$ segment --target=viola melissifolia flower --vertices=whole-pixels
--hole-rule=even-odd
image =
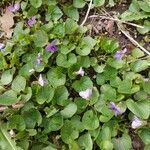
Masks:
[[[13,5],[8,6],[8,10],[11,12],[15,12],[19,11],[20,7],[20,3],[16,3]]]
[[[44,80],[41,74],[40,73],[38,81],[39,85],[44,86],[47,82],[47,80]]]
[[[47,50],[45,51],[53,52],[57,51],[57,47],[56,46],[57,40],[53,40],[52,42],[47,45],[45,49]]]
[[[116,52],[114,57],[116,58],[114,59],[121,60],[123,56],[124,56],[127,51],[127,49],[125,47],[123,50],[119,51]]]
[[[2,43],[0,43],[0,50],[4,48],[6,46]]]
[[[135,115],[132,121],[131,127],[134,129],[138,128],[142,125],[142,121],[137,117]]]
[[[85,73],[82,67],[80,67],[79,71],[76,72],[77,76],[78,75],[84,76],[84,72]]]
[[[32,17],[28,19],[27,23],[29,27],[32,27],[36,22],[36,18],[37,17],[33,16]]]
[[[110,102],[110,109],[114,112],[115,116],[122,114],[122,112],[121,110],[114,102]]]
[[[41,64],[42,58],[41,59],[41,54],[39,52],[36,59],[36,62],[38,65]]]
[[[79,92],[79,95],[84,99],[89,100],[92,95],[92,89],[87,89],[84,91]]]

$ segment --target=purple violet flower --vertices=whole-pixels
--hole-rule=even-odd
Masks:
[[[114,58],[118,60],[121,60],[123,56],[124,56],[127,51],[127,49],[125,47],[123,50],[119,51],[116,52]]]
[[[33,16],[32,17],[28,19],[27,23],[29,27],[32,27],[36,22],[36,18],[37,17]]]
[[[134,129],[138,128],[142,125],[142,121],[137,117],[135,115],[132,121],[131,127]]]
[[[36,62],[38,65],[41,64],[42,58],[41,59],[41,54],[39,52],[36,59]]]
[[[38,81],[39,85],[44,86],[47,82],[47,81],[43,79],[42,75],[40,73]]]
[[[114,102],[110,102],[110,109],[114,112],[115,116],[122,114],[122,112],[121,110]]]
[[[47,50],[45,51],[53,52],[57,51],[57,47],[56,46],[57,40],[53,40],[52,42],[47,45],[45,49]]]
[[[84,76],[84,72],[85,73],[82,67],[80,67],[79,71],[76,72],[78,76],[79,75]]]
[[[4,48],[6,46],[2,43],[0,43],[0,50]]]
[[[92,89],[87,89],[84,91],[79,92],[79,95],[84,99],[89,100],[92,95]]]
[[[13,5],[8,6],[8,10],[11,12],[15,12],[19,11],[20,7],[20,4],[18,3],[16,3]]]

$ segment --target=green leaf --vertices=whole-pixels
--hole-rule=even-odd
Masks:
[[[100,43],[99,44],[101,49],[99,50],[102,50],[106,52],[107,53],[113,53],[119,48],[119,44],[118,41],[114,40],[116,39],[109,38],[105,36],[103,36],[102,38],[101,36]]]
[[[73,0],[73,6],[77,8],[83,8],[85,6],[86,2],[83,0]]]
[[[139,138],[140,137],[141,138],[145,145],[146,145],[150,144],[150,129],[149,128],[145,128],[138,131]]]
[[[13,78],[13,73],[12,75],[11,70],[7,70],[3,72],[1,78],[0,83],[3,85],[8,85],[10,82],[11,84],[11,82]]]
[[[93,87],[93,84],[90,78],[86,76],[83,77],[82,76],[80,80],[76,80],[72,85],[72,86],[77,92],[84,91],[85,90]]]
[[[13,91],[13,90],[9,90],[7,91],[1,95],[0,96],[0,105],[10,105],[14,104],[18,101],[16,92]]]
[[[120,138],[116,138],[112,139],[112,141],[114,145],[114,149],[117,150],[130,150],[132,148],[131,139],[129,135],[125,134],[121,137]]]
[[[139,7],[144,11],[149,13],[150,11],[150,2],[145,0],[146,1],[138,1]]]
[[[150,94],[150,80],[148,81],[143,83],[143,88],[146,93]]]
[[[101,86],[101,91],[104,95],[104,98],[107,100],[112,101],[110,100],[115,100],[116,98],[116,90],[109,85],[107,84],[105,84]]]
[[[138,20],[142,19],[147,18],[149,17],[149,13],[146,13],[143,11],[131,12],[127,10],[128,11],[126,11],[122,14],[120,15],[122,16],[120,16],[123,21],[129,21]]]
[[[24,92],[26,93],[24,94],[22,94],[21,97],[22,102],[27,102],[29,99],[30,101],[30,99],[32,96],[32,91],[31,87],[27,87]]]
[[[134,114],[139,117],[143,119],[148,119],[150,115],[150,104],[148,100],[146,100],[135,102],[131,99],[128,99],[126,102],[126,104],[129,110]]]
[[[39,8],[42,4],[42,0],[30,0],[31,5],[36,8]]]
[[[102,140],[102,142],[100,144],[101,149],[105,149],[104,150],[106,149],[109,150],[113,150],[113,145],[111,141],[107,140]]]
[[[61,18],[63,14],[61,10],[58,6],[54,5],[50,5],[48,8],[48,10],[46,14],[46,21],[48,21],[52,20],[56,21]],[[50,3],[51,3],[51,2],[50,1]]]
[[[91,110],[89,110],[85,112],[82,118],[82,122],[84,126],[85,129],[88,130],[94,130],[99,127],[99,121],[96,115],[97,114],[93,114],[95,113]]]
[[[24,91],[24,90],[26,86],[26,79],[23,77],[19,75],[17,76],[15,76],[17,77],[13,80],[11,88],[15,91],[19,93],[20,91]]]
[[[74,103],[69,103],[61,112],[60,110],[61,115],[65,118],[70,118],[76,113],[77,109],[77,105]]]
[[[73,139],[77,139],[79,135],[79,131],[75,128],[72,122],[68,120],[67,119],[64,123],[63,127],[61,129],[60,134],[61,132],[61,137],[63,142],[68,144],[72,142],[73,141],[75,140]]]
[[[93,2],[95,7],[99,7],[105,4],[105,0],[94,0],[94,2]]]
[[[23,150],[19,147],[17,147],[15,141],[12,139],[11,138],[6,129],[6,125],[1,122],[0,121],[1,126],[0,124],[0,141],[1,145],[0,143],[0,149],[3,150]]]
[[[56,131],[60,130],[63,125],[63,115],[62,117],[60,113],[58,113],[56,114],[51,117],[44,120],[43,121],[44,133],[48,133],[52,131]]]
[[[135,72],[140,72],[147,69],[150,65],[147,60],[137,60],[137,61],[132,63],[131,65],[131,69]]]
[[[51,86],[52,85],[53,87],[57,87],[65,84],[66,80],[66,75],[62,73],[62,69],[58,67],[57,68],[53,68],[48,71],[47,76],[48,79]]]
[[[34,43],[36,47],[41,47],[45,46],[48,42],[48,36],[46,32],[42,30],[39,30],[35,32],[33,39]]]
[[[71,53],[70,53],[67,55],[66,55],[59,53],[56,59],[56,61],[57,65],[65,68],[69,68],[69,67],[77,62],[77,59],[75,54]]]
[[[82,55],[80,56],[85,56],[89,54],[90,54],[91,51],[96,43],[96,42],[92,37],[88,36],[87,37],[83,37],[80,42],[77,48],[76,49],[77,54]]]
[[[78,21],[79,19],[79,13],[77,9],[78,8],[76,8],[71,5],[67,6],[63,6],[65,7],[63,9],[65,14],[72,19]]]
[[[143,51],[142,51],[138,48],[136,48],[132,50],[132,55],[134,58],[138,58],[144,56],[145,55]]]
[[[119,69],[123,67],[125,63],[123,60],[119,60],[110,58],[109,57],[107,61],[108,65],[109,65],[114,68],[117,69]]]
[[[54,88],[53,88],[49,86],[44,86],[42,87],[38,90],[38,91],[36,95],[36,100],[38,103],[39,104],[43,104],[45,102],[49,103],[52,99],[54,95]]]
[[[77,108],[77,114],[79,114],[83,112],[86,108],[88,104],[88,101],[83,100],[85,99],[80,98],[76,98],[74,101],[77,106],[78,110]]]
[[[80,67],[81,66],[87,68],[91,67],[90,66],[90,62],[91,64],[89,56],[79,56],[78,59],[78,61],[77,61]]]
[[[71,34],[75,32],[77,30],[78,26],[77,22],[72,19],[68,18],[65,23],[65,28],[66,34]]]
[[[146,20],[145,19],[143,27],[145,28],[137,28],[137,29],[140,34],[144,34],[149,32],[150,30],[150,21]]]
[[[130,79],[126,79],[121,82],[120,83],[118,87],[118,92],[121,93],[126,94],[130,94],[131,92],[132,85],[132,81]]]
[[[53,101],[57,101],[55,102],[59,105],[63,104],[62,103],[62,101],[67,100],[69,95],[67,88],[64,86],[60,86],[56,88],[55,91],[55,92],[54,96]]]
[[[21,131],[23,131],[26,127],[24,120],[21,115],[13,115],[8,121],[8,125],[9,129],[15,129]]]
[[[129,10],[132,12],[136,12],[140,11],[140,8],[137,0],[132,0],[132,2],[129,7]]]
[[[88,133],[85,134],[79,137],[78,141],[80,148],[87,150],[92,150],[93,148],[93,141],[92,143],[91,135]]]
[[[31,108],[28,110],[23,112],[23,114],[22,114],[26,124],[26,126],[29,130],[30,129],[34,128],[36,126],[36,122],[39,126],[42,122],[42,117],[40,113],[37,109],[33,108]]]

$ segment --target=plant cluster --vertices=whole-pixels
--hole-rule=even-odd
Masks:
[[[5,150],[55,150],[59,149],[64,150],[90,150],[94,149],[109,150],[115,149],[116,150],[130,150],[132,147],[132,137],[131,131],[142,139],[146,150],[150,149],[150,130],[148,121],[150,114],[150,58],[146,56],[140,49],[135,48],[130,52],[127,48],[120,50],[118,41],[114,39],[104,36],[88,36],[88,27],[79,25],[79,10],[84,7],[90,0],[75,0],[71,1],[55,0],[29,0],[15,3],[6,8],[15,15],[15,27],[12,37],[5,43],[0,43],[0,105],[0,149]],[[103,5],[105,1],[98,1],[94,0],[94,4],[99,6]]]

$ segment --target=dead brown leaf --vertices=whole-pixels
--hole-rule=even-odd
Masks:
[[[108,22],[107,20],[107,25],[105,27],[106,31],[111,35],[113,35],[114,25],[114,21],[113,20],[109,20]]]
[[[5,13],[2,14],[2,16],[0,16],[0,22],[1,30],[6,33],[6,36],[7,38],[11,38],[13,30],[14,29],[11,29],[14,24],[14,18],[13,20],[14,14],[7,9],[6,9]]]

